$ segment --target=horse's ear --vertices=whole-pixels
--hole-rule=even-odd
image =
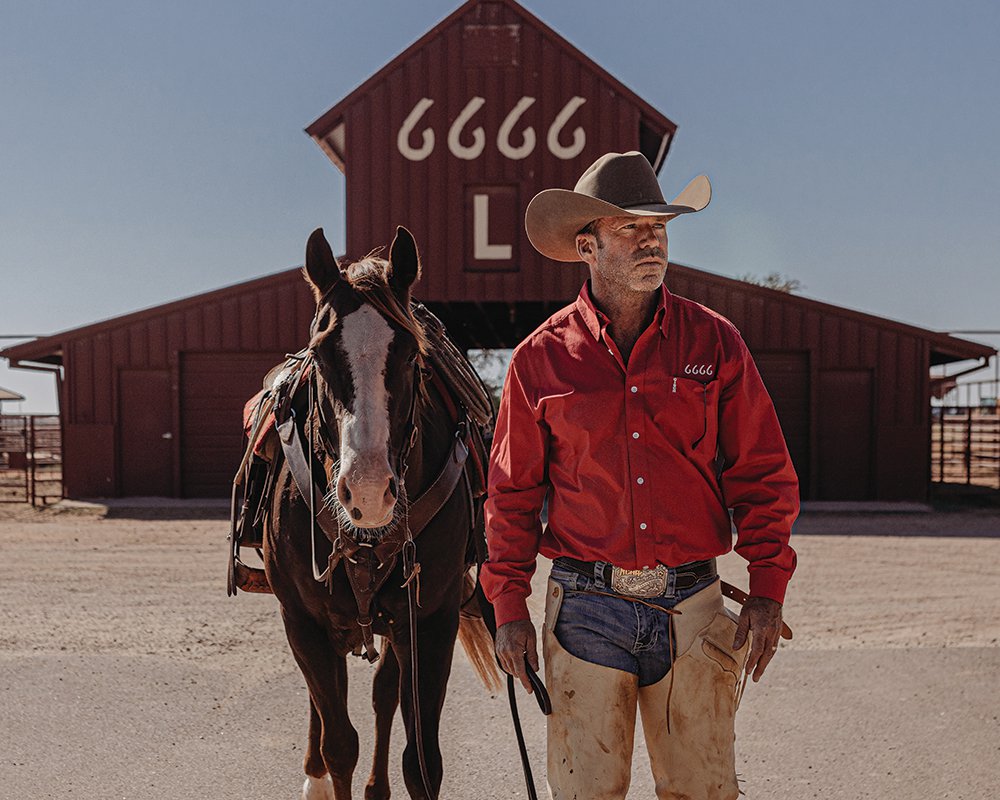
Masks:
[[[326,239],[322,228],[317,228],[309,237],[306,248],[305,269],[306,278],[313,288],[317,301],[331,289],[342,277],[338,263],[329,244]]]
[[[420,263],[416,244],[412,235],[405,227],[399,226],[390,248],[389,261],[389,284],[398,295],[406,295],[420,273]]]

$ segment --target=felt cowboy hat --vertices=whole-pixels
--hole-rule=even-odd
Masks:
[[[650,162],[638,151],[625,153],[608,153],[598,159],[583,174],[572,191],[561,189],[548,189],[537,194],[528,205],[525,215],[525,228],[530,242],[542,255],[557,261],[580,262],[575,243],[577,233],[596,218],[614,216],[673,216],[700,211],[710,203],[711,187],[708,177],[700,174],[670,203],[666,203]]]

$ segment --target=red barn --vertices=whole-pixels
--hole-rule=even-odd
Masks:
[[[356,259],[386,240],[397,223],[415,232],[425,268],[415,293],[437,313],[464,347],[510,347],[576,294],[586,274],[582,266],[551,266],[528,244],[522,225],[523,208],[539,189],[572,185],[585,167],[606,151],[640,150],[659,171],[677,126],[512,0],[470,0],[306,129],[347,178],[347,255]],[[68,496],[225,496],[241,451],[240,408],[268,368],[305,342],[313,299],[295,270],[11,347],[1,353],[16,367],[61,369],[60,404],[64,430],[64,487]],[[775,401],[807,499],[924,500],[930,483],[930,366],[994,355],[990,347],[673,264],[666,279],[671,289],[726,314],[742,330]]]

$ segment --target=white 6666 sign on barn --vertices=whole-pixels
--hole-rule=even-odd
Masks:
[[[577,294],[583,271],[570,267],[543,269],[543,258],[528,245],[522,222],[524,206],[538,190],[559,186],[571,188],[584,168],[606,151],[641,150],[658,171],[677,127],[513,0],[470,0],[308,127],[307,131],[347,177],[347,255],[357,258],[390,238],[398,223],[412,230],[421,249],[424,271],[417,295],[426,302],[497,301],[505,302],[564,301]]]

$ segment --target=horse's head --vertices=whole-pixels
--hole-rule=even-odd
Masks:
[[[321,229],[314,231],[307,245],[305,274],[316,295],[317,308],[311,331],[310,349],[314,365],[317,417],[328,458],[326,467],[329,490],[324,501],[337,510],[347,529],[354,528],[361,538],[375,539],[399,517],[395,509],[405,501],[401,471],[415,420],[421,354],[427,347],[423,329],[410,312],[410,287],[419,275],[419,260],[412,234],[400,226],[390,249],[388,261],[371,255],[341,270]]]

